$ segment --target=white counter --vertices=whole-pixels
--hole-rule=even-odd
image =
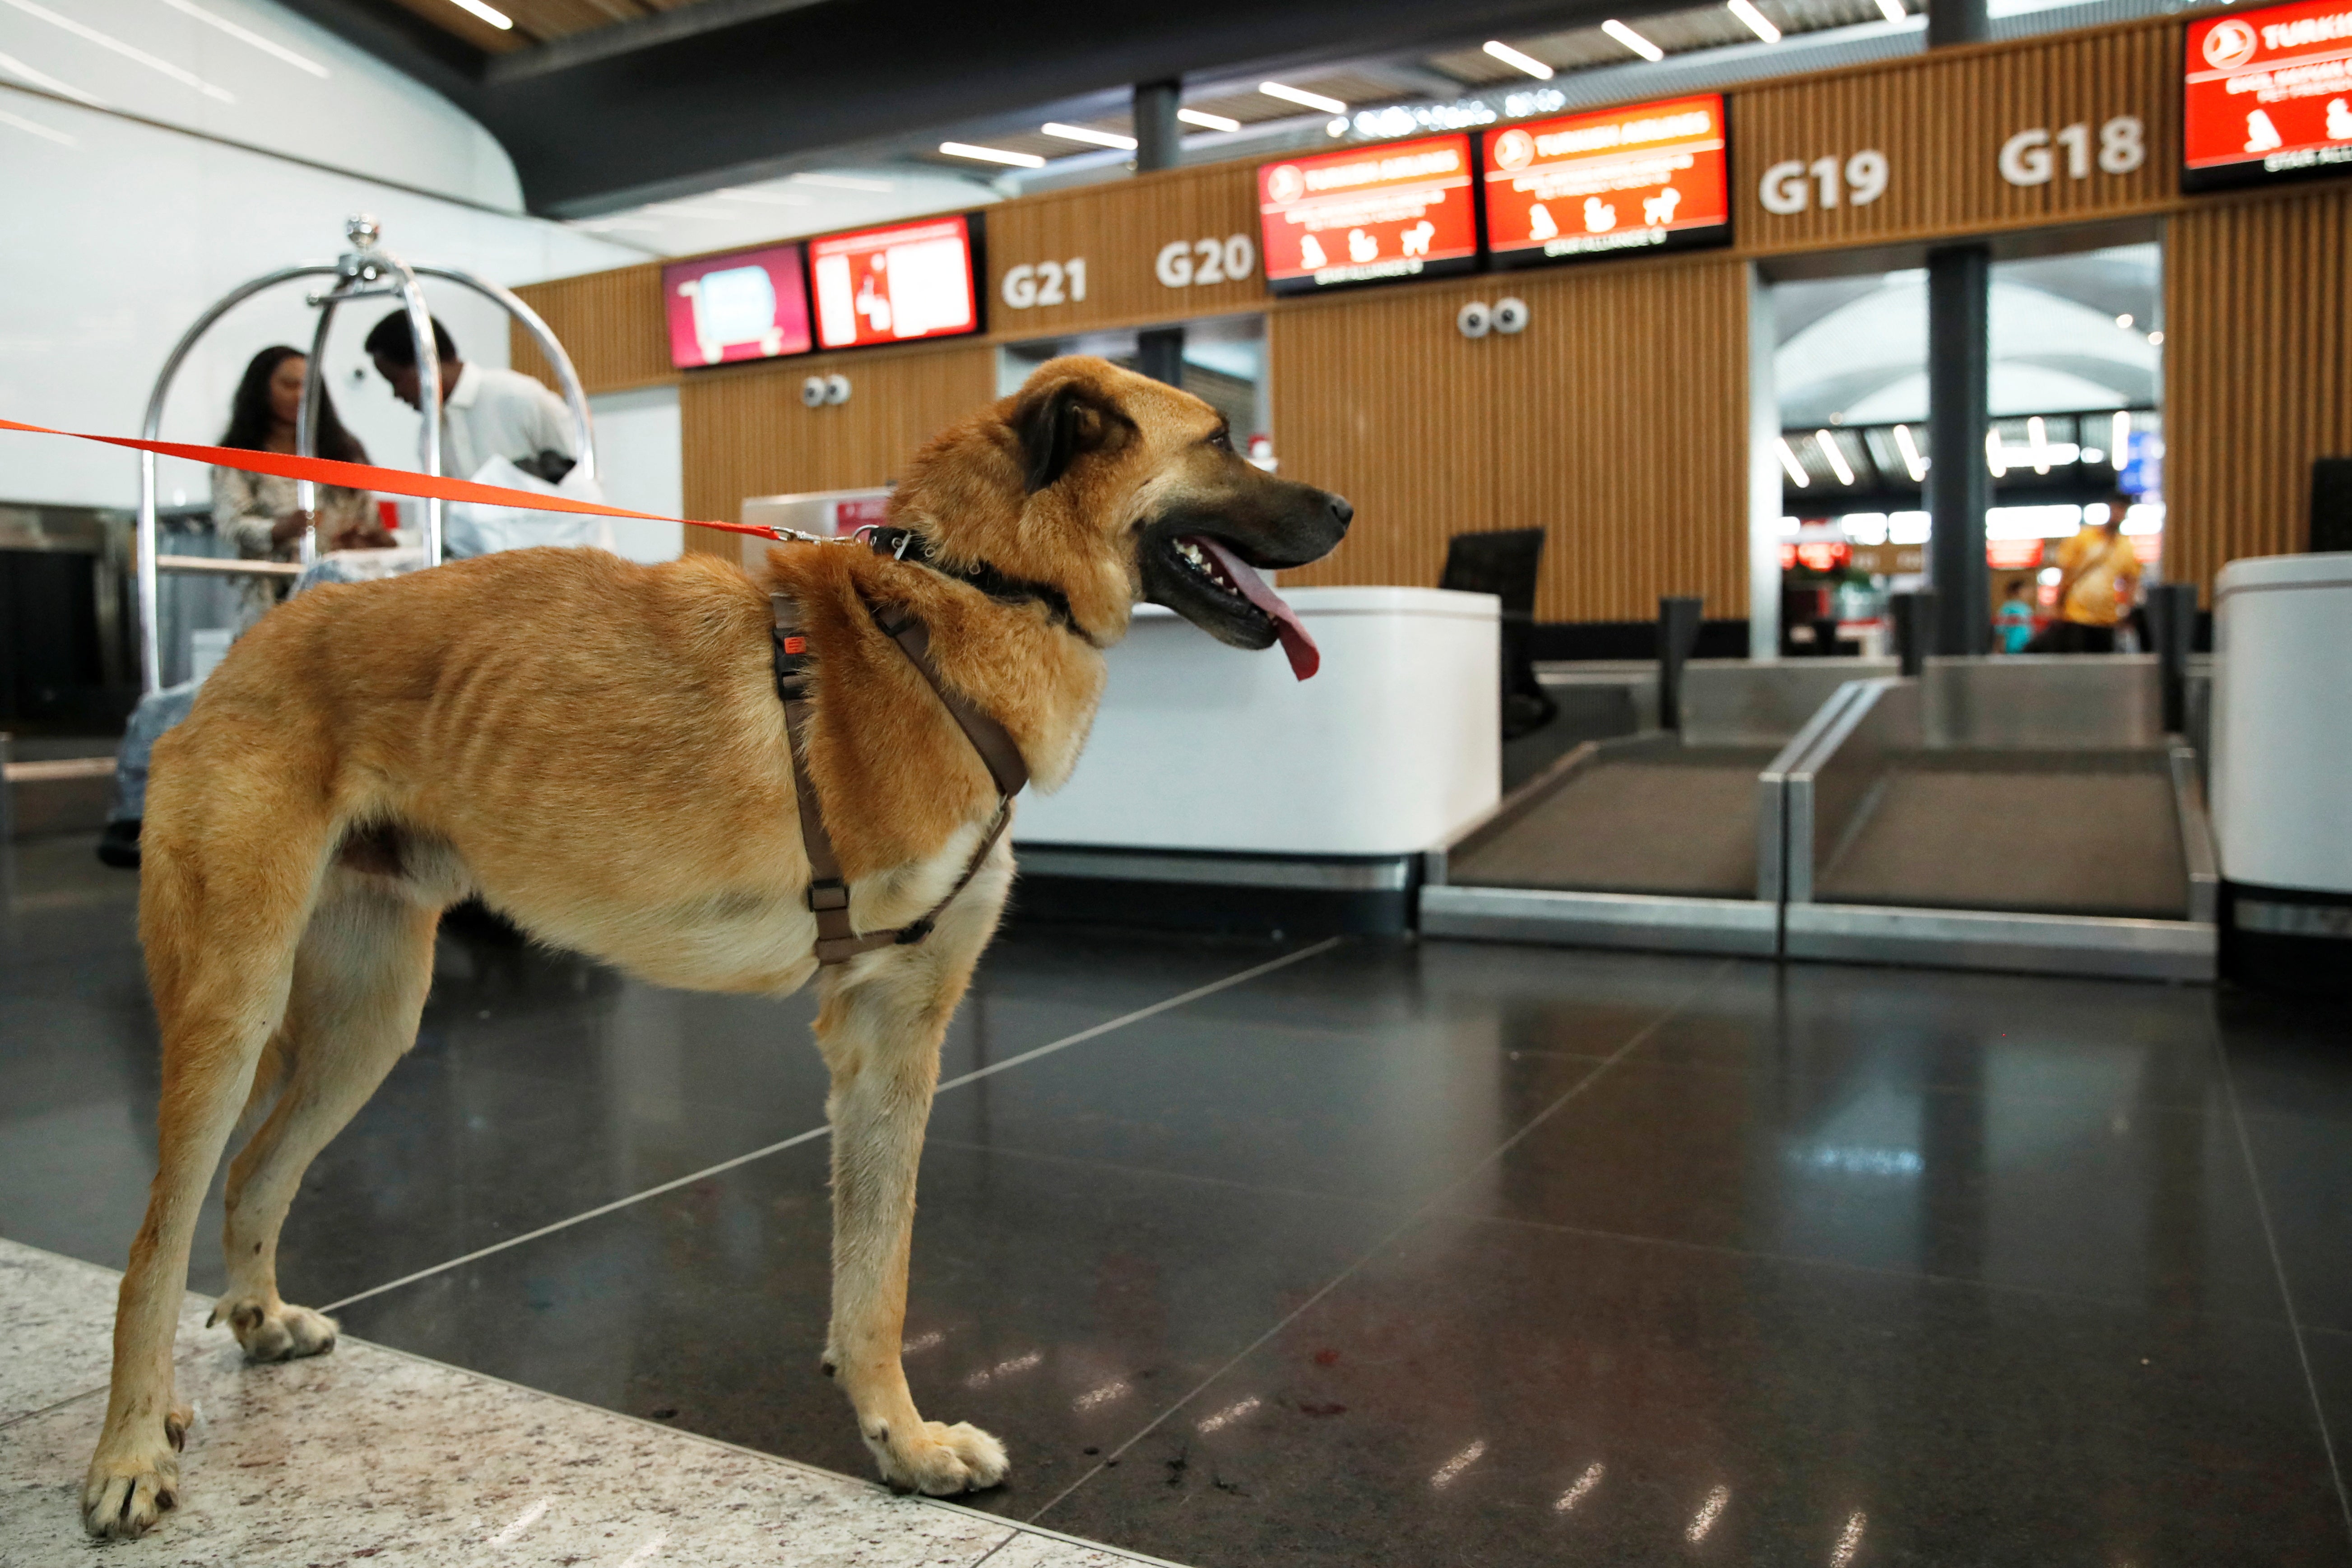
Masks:
[[[2352,781],[2352,553],[2325,553],[2239,560],[2227,564],[2216,578],[2211,774],[2213,822],[2222,876],[2234,883],[2352,895],[2352,813],[2347,810],[2347,781]]]
[[[1108,653],[1109,686],[1074,778],[1055,795],[1024,795],[1015,823],[1016,843],[1304,856],[1395,856],[1427,848],[1496,802],[1499,790],[1499,605],[1494,596],[1416,588],[1297,588],[1283,593],[1322,649],[1320,671],[1297,682],[1278,647],[1255,654],[1226,647],[1160,606],[1139,606],[1129,637]]]

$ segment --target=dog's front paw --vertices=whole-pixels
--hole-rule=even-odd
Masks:
[[[311,1309],[278,1302],[269,1304],[248,1300],[232,1304],[225,1302],[215,1310],[214,1320],[226,1319],[250,1362],[271,1363],[324,1353],[334,1349],[339,1327],[334,1321]]]
[[[101,1449],[88,1470],[82,1501],[83,1522],[89,1534],[102,1540],[136,1540],[156,1525],[162,1514],[175,1507],[180,1471],[173,1452],[186,1428],[185,1414],[174,1411],[174,1431],[158,1433],[153,1443],[112,1455]]]
[[[863,1436],[875,1455],[884,1480],[895,1489],[943,1497],[999,1485],[1010,1468],[1003,1445],[992,1435],[968,1423],[921,1422],[910,1432],[880,1427]]]

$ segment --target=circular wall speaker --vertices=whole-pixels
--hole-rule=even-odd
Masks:
[[[1485,301],[1474,300],[1464,304],[1457,312],[1456,321],[1457,329],[1466,339],[1476,339],[1486,335],[1494,324],[1494,317],[1489,306]]]
[[[1529,324],[1531,311],[1526,301],[1515,296],[1503,298],[1496,303],[1493,313],[1493,331],[1504,334],[1515,334],[1524,330]]]
[[[824,378],[824,402],[829,405],[839,405],[849,400],[852,391],[851,382],[845,374],[834,374]]]
[[[814,375],[804,378],[801,390],[803,405],[813,409],[822,406],[827,399],[827,386],[825,378]]]

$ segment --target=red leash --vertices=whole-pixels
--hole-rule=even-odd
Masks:
[[[348,489],[378,491],[404,496],[493,504],[524,510],[677,523],[782,541],[787,533],[766,526],[669,517],[565,497],[338,460],[216,447],[85,434],[0,419],[0,430],[61,436],[248,471]]]

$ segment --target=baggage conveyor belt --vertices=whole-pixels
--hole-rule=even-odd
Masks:
[[[1837,845],[1829,847],[1814,894],[1822,902],[2180,921],[2189,917],[2189,879],[2176,823],[2177,802],[2167,754],[2154,752],[2066,752],[1998,750],[1921,751],[1895,753]]]
[[[1692,709],[1683,731],[1586,742],[1426,857],[1418,909],[1424,935],[2204,982],[2215,973],[2218,883],[2194,751],[2163,730],[2155,660],[2146,658],[1930,659],[1916,679],[1851,670],[1853,660],[1690,669]],[[1859,677],[1823,689],[1839,663]]]
[[[1758,777],[1778,750],[1768,746],[1677,746],[1670,736],[1593,743],[1568,759],[1576,763],[1539,800],[1449,866],[1449,881],[1496,887],[1689,895],[1725,899],[1751,899],[1757,885],[1758,837],[1756,827]]]
[[[1493,811],[1426,856],[1419,911],[1423,934],[1770,956],[1779,951],[1781,824],[1779,760],[1815,742],[1865,677],[1894,667],[1883,661],[1819,659],[1777,664],[1698,660],[1684,671],[1681,731],[1586,742],[1512,794]]]

